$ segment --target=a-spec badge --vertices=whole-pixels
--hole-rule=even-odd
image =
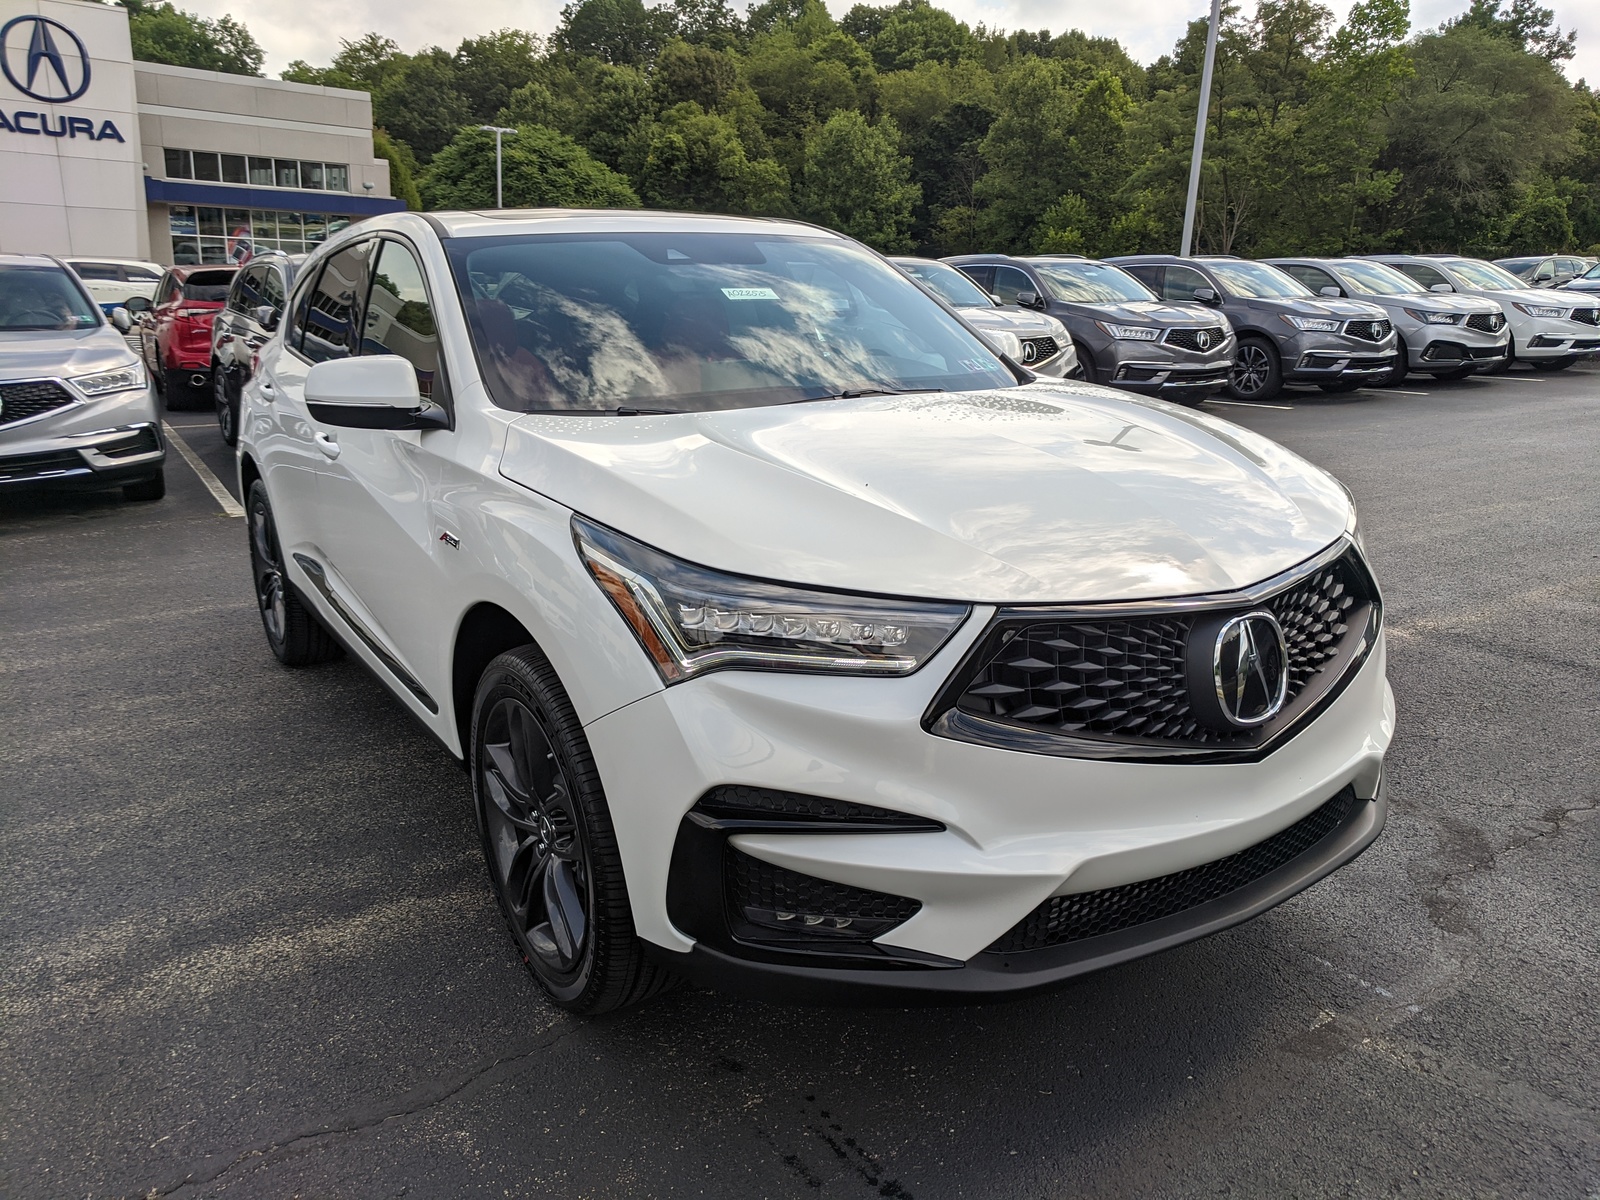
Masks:
[[[453,548],[459,548],[460,542],[459,538],[447,531],[442,531],[438,540],[448,545]]]

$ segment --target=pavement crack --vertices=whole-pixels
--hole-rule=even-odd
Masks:
[[[252,1160],[261,1160],[323,1137],[361,1133],[386,1123],[430,1110],[457,1098],[477,1086],[487,1085],[491,1077],[555,1046],[579,1029],[576,1025],[538,1043],[507,1055],[500,1055],[476,1067],[447,1078],[423,1084],[379,1104],[354,1109],[332,1120],[310,1125],[243,1148],[207,1157],[178,1179],[134,1192],[143,1200],[150,1200],[173,1195],[189,1187],[212,1183]]]

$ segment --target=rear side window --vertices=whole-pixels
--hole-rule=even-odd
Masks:
[[[1287,264],[1280,268],[1296,279],[1312,291],[1319,293],[1323,287],[1338,287],[1337,281],[1319,268],[1298,264]]]
[[[958,268],[965,274],[986,291],[992,293],[995,270],[994,266],[980,265],[963,265]]]
[[[416,373],[420,394],[426,399],[435,399],[439,374],[439,342],[435,318],[420,266],[410,248],[396,241],[382,240],[373,274],[362,339],[362,354],[394,354],[411,361]]]
[[[119,277],[118,267],[114,264],[83,262],[77,262],[71,264],[79,277],[85,280],[110,281],[117,281]]]
[[[263,269],[261,284],[261,303],[270,306],[276,312],[281,312],[284,307],[286,295],[283,273],[275,267],[268,266]]]
[[[135,266],[123,266],[123,278],[129,282],[152,283],[158,282],[161,276],[159,272],[147,268]]]
[[[250,313],[263,302],[261,298],[261,284],[262,268],[254,267],[240,272],[229,298],[229,309],[244,314]]]
[[[185,300],[201,302],[217,302],[226,300],[235,274],[234,270],[209,270],[194,272],[183,281],[182,293]]]
[[[368,280],[367,267],[372,244],[369,240],[341,249],[324,263],[313,287],[306,294],[310,302],[304,313],[301,351],[311,361],[316,362],[349,356],[353,352],[359,320],[359,298],[364,294]]]

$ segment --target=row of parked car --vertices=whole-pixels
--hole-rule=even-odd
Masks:
[[[1194,403],[1225,389],[1240,401],[1270,401],[1287,384],[1313,384],[1333,393],[1375,384],[1396,386],[1414,372],[1446,380],[1505,370],[1517,360],[1543,371],[1561,370],[1600,350],[1600,267],[1568,277],[1562,290],[1531,284],[1499,264],[1453,255],[1381,255],[1347,258],[1283,258],[1252,262],[1231,256],[1137,255],[1098,261],[1074,255],[1016,256],[979,254],[932,260],[900,257],[893,261],[1033,370]],[[1529,273],[1540,275],[1539,260],[1528,260]]]

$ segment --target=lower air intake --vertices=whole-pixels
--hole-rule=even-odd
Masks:
[[[725,885],[729,917],[737,936],[744,941],[791,943],[821,939],[829,942],[871,940],[915,915],[922,905],[920,901],[820,879],[760,860],[729,845],[725,852]]]

